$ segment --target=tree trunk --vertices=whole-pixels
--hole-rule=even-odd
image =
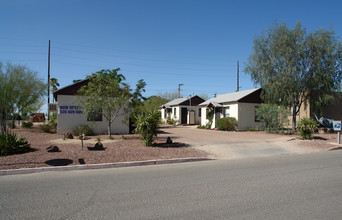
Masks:
[[[111,122],[108,122],[108,137],[111,138]]]
[[[294,134],[296,131],[296,116],[297,114],[296,107],[295,103],[293,103],[292,108],[292,133]]]

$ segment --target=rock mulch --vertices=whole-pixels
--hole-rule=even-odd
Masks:
[[[89,164],[112,163],[132,161],[139,161],[159,159],[185,158],[194,157],[207,157],[206,153],[189,147],[186,145],[181,145],[178,147],[159,147],[158,143],[165,143],[165,139],[161,138],[156,140],[157,144],[156,147],[147,147],[141,144],[140,136],[136,135],[111,135],[115,138],[111,141],[106,135],[89,137],[90,139],[86,140],[82,150],[81,141],[77,138],[65,140],[63,135],[43,133],[37,126],[30,128],[17,128],[12,131],[28,140],[31,144],[32,151],[27,153],[7,156],[0,156],[0,170],[26,168],[58,166],[57,162],[62,161],[68,161],[67,165]],[[93,147],[97,143],[99,138],[105,150],[98,151],[89,151],[86,147]],[[58,147],[59,152],[47,152],[46,148],[53,145]]]

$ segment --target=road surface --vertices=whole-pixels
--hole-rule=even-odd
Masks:
[[[288,155],[230,160],[221,160],[176,164],[94,170],[37,173],[33,174],[5,176],[0,176],[0,219],[341,219],[342,213],[342,150],[298,155]]]

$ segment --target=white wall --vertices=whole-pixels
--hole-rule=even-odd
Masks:
[[[206,107],[202,107],[201,110],[201,123],[199,123],[203,126],[205,126],[208,122],[207,118],[206,117],[206,110],[207,108]]]
[[[252,103],[239,103],[238,112],[239,117],[238,120],[238,130],[246,130],[250,128],[257,128],[260,124],[260,122],[255,122],[255,108],[256,106],[260,106],[260,104]]]
[[[260,106],[260,104],[250,103],[234,103],[230,104],[226,103],[223,103],[224,108],[229,106],[230,111],[230,115],[228,116],[236,118],[238,122],[238,130],[246,130],[249,128],[257,128],[260,124],[260,122],[255,122],[255,106]],[[206,110],[205,106],[202,110],[201,125],[204,126],[208,123],[208,121],[206,117]],[[217,127],[216,126],[216,118],[223,118],[224,114],[221,112],[217,112],[214,116],[212,127],[213,128]]]
[[[58,119],[57,128],[57,134],[64,134],[67,132],[71,132],[72,130],[80,125],[86,125],[93,126],[95,134],[107,134],[107,123],[106,119],[102,116],[102,121],[98,121],[94,122],[90,121],[87,121],[86,115],[80,112],[81,109],[77,110],[73,110],[75,108],[70,106],[79,106],[79,102],[74,98],[76,96],[66,95],[58,95],[58,110],[57,121]],[[128,118],[126,123],[122,122],[124,121],[128,113],[119,115],[114,121],[111,126],[111,130],[112,134],[125,134],[129,133]],[[68,109],[61,109],[61,106],[68,106]]]

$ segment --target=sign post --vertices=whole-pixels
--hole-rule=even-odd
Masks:
[[[341,121],[333,121],[333,127],[334,131],[337,131],[337,143],[340,144],[340,139],[341,125]]]

